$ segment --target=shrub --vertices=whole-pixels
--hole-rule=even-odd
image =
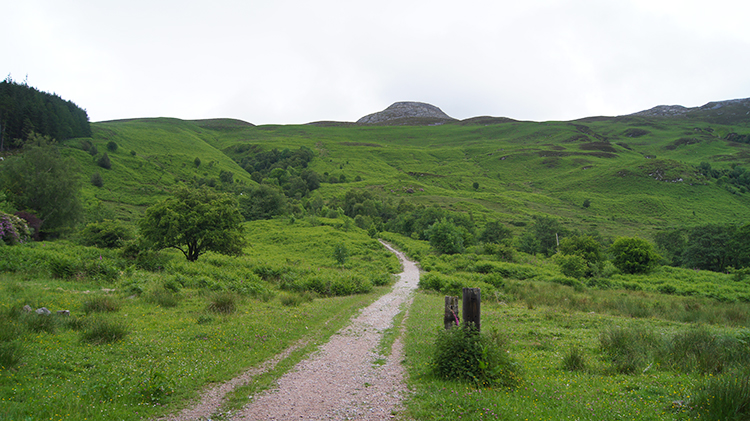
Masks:
[[[0,212],[0,243],[10,245],[14,245],[26,242],[31,236],[31,232],[27,223],[25,220],[15,215],[12,215]]]
[[[111,152],[116,152],[118,148],[118,144],[117,143],[113,141],[109,141],[107,144],[107,149]]]
[[[133,233],[121,223],[117,221],[105,220],[105,221],[88,224],[80,233],[80,241],[82,245],[103,248],[118,248],[123,246],[125,242],[133,239]]]
[[[105,169],[111,169],[111,162],[109,157],[107,153],[104,153],[97,161],[97,165]]]
[[[462,233],[459,229],[453,222],[443,219],[435,223],[427,230],[427,236],[429,239],[430,244],[437,252],[444,254],[453,254],[462,253],[464,250],[464,242]]]
[[[561,272],[566,276],[579,279],[585,277],[588,271],[588,266],[583,257],[575,254],[564,254],[558,253],[553,256],[553,259],[559,267]]]
[[[98,172],[94,172],[96,173],[93,173],[90,180],[92,185],[96,187],[102,187],[104,183],[103,179],[100,173]]]
[[[103,318],[96,318],[88,324],[81,334],[81,339],[83,342],[100,345],[101,344],[113,343],[122,339],[129,333],[129,329],[123,322],[105,319]]]
[[[334,258],[340,265],[344,265],[349,255],[348,249],[342,244],[335,246],[333,253]]]
[[[435,351],[433,359],[433,367],[435,374],[443,379],[474,382],[479,386],[491,386],[496,385],[510,387],[516,386],[520,380],[520,374],[516,363],[512,361],[505,349],[504,341],[497,331],[486,334],[481,333],[470,327],[463,327],[446,330],[440,329],[435,344]]]
[[[654,250],[653,245],[647,241],[636,237],[629,238],[627,237],[620,237],[614,241],[610,248],[610,252],[613,257],[612,262],[621,271],[629,274],[646,273],[653,269],[657,265],[661,258]]]

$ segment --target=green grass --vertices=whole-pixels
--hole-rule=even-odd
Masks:
[[[99,188],[84,182],[84,199],[90,218],[109,216],[132,222],[138,219],[146,206],[170,194],[176,182],[215,178],[222,171],[232,171],[236,184],[253,185],[248,174],[221,152],[238,144],[258,144],[263,150],[308,147],[317,154],[309,166],[324,178],[345,176],[348,183],[323,183],[317,193],[325,200],[339,198],[352,187],[370,190],[385,200],[432,204],[471,213],[476,221],[529,222],[533,215],[555,215],[568,227],[583,230],[596,229],[607,237],[639,235],[650,239],[660,229],[678,226],[694,226],[709,223],[741,223],[750,206],[748,194],[732,194],[723,186],[698,174],[693,167],[704,161],[716,168],[750,164],[750,145],[731,143],[721,139],[729,132],[745,133],[747,124],[721,125],[686,119],[673,120],[630,117],[569,122],[509,122],[487,125],[448,124],[434,127],[419,126],[369,127],[350,125],[327,127],[313,125],[295,126],[254,126],[235,121],[185,121],[173,119],[139,119],[93,123],[93,143],[102,151],[110,140],[119,144],[117,152],[111,154],[112,170],[101,170],[79,146],[81,140],[66,141],[67,153],[78,160],[84,181],[95,171],[101,172],[105,185]],[[645,130],[645,135],[631,138],[632,129]],[[195,157],[202,159],[199,168],[194,165]],[[591,202],[588,208],[581,207],[586,198]],[[695,138],[698,142],[681,142],[686,138]],[[303,205],[304,200],[291,202]]]
[[[406,415],[418,420],[449,419],[475,420],[508,419],[557,420],[561,419],[606,420],[624,419],[669,420],[699,419],[695,413],[689,411],[690,402],[697,401],[693,394],[704,389],[704,376],[697,371],[686,372],[657,364],[648,354],[637,370],[619,370],[600,345],[600,335],[622,325],[658,336],[673,337],[690,329],[688,325],[656,319],[638,322],[628,318],[566,309],[562,307],[541,305],[531,309],[521,303],[499,304],[482,302],[482,329],[497,329],[508,344],[509,357],[520,364],[524,382],[516,387],[491,387],[477,388],[474,384],[441,379],[434,371],[434,341],[442,327],[443,296],[418,292],[407,322],[405,349],[410,386],[415,392],[407,402]],[[719,335],[742,335],[742,330],[716,326],[710,331]],[[716,401],[704,391],[699,399],[705,409]],[[571,354],[578,361],[586,361],[582,370],[578,362],[571,367]],[[724,394],[737,396],[737,388]],[[729,372],[727,379],[737,378]]]

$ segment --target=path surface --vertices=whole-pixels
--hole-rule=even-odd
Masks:
[[[403,379],[402,352],[401,342],[397,339],[392,348],[392,352],[382,365],[383,357],[376,352],[384,331],[392,326],[393,318],[410,304],[419,279],[419,271],[414,263],[405,259],[403,254],[386,245],[401,261],[404,269],[392,291],[363,310],[349,325],[338,332],[310,358],[301,362],[279,380],[277,388],[257,396],[231,419],[235,421],[244,420],[381,420],[391,418],[397,409],[406,390]]]
[[[406,390],[404,383],[404,369],[402,365],[402,345],[400,339],[396,340],[388,357],[378,354],[378,347],[384,331],[392,326],[393,319],[402,310],[406,311],[411,303],[413,290],[417,288],[419,279],[419,269],[400,252],[383,243],[391,251],[397,255],[403,266],[403,271],[392,291],[361,311],[348,326],[338,332],[312,356],[301,362],[280,379],[276,388],[254,397],[251,403],[232,415],[231,421],[252,420],[381,420],[390,418],[397,409]],[[274,368],[276,364],[305,344],[300,342],[259,366],[227,382],[212,388],[202,395],[198,404],[170,417],[161,418],[165,421],[209,420],[220,408],[224,396],[236,387],[250,382],[256,376]]]

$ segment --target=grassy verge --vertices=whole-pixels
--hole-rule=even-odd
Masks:
[[[523,380],[516,388],[478,388],[473,384],[439,379],[433,373],[433,354],[438,330],[442,328],[443,297],[439,295],[420,292],[415,298],[407,324],[405,349],[410,385],[414,392],[407,404],[407,415],[417,420],[475,420],[498,419],[558,420],[563,419],[598,420],[634,419],[655,420],[707,419],[692,400],[694,392],[702,388],[706,378],[717,376],[732,378],[735,372],[729,365],[723,367],[722,374],[702,373],[698,370],[682,370],[668,363],[676,358],[648,349],[638,350],[637,370],[618,370],[618,359],[604,345],[603,334],[618,326],[631,326],[637,331],[649,331],[658,338],[680,338],[690,325],[656,319],[636,320],[616,316],[570,311],[559,307],[538,306],[531,308],[521,303],[482,305],[482,330],[497,329],[503,335],[511,358],[519,363]],[[711,332],[721,338],[735,338],[747,334],[747,327],[732,328],[713,326]]]

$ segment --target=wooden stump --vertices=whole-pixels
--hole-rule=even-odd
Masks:
[[[480,288],[463,288],[463,306],[464,326],[468,328],[473,325],[479,332],[481,325],[480,318],[481,297]]]
[[[444,324],[446,330],[458,325],[460,321],[459,316],[459,301],[457,296],[446,296],[445,299]]]

